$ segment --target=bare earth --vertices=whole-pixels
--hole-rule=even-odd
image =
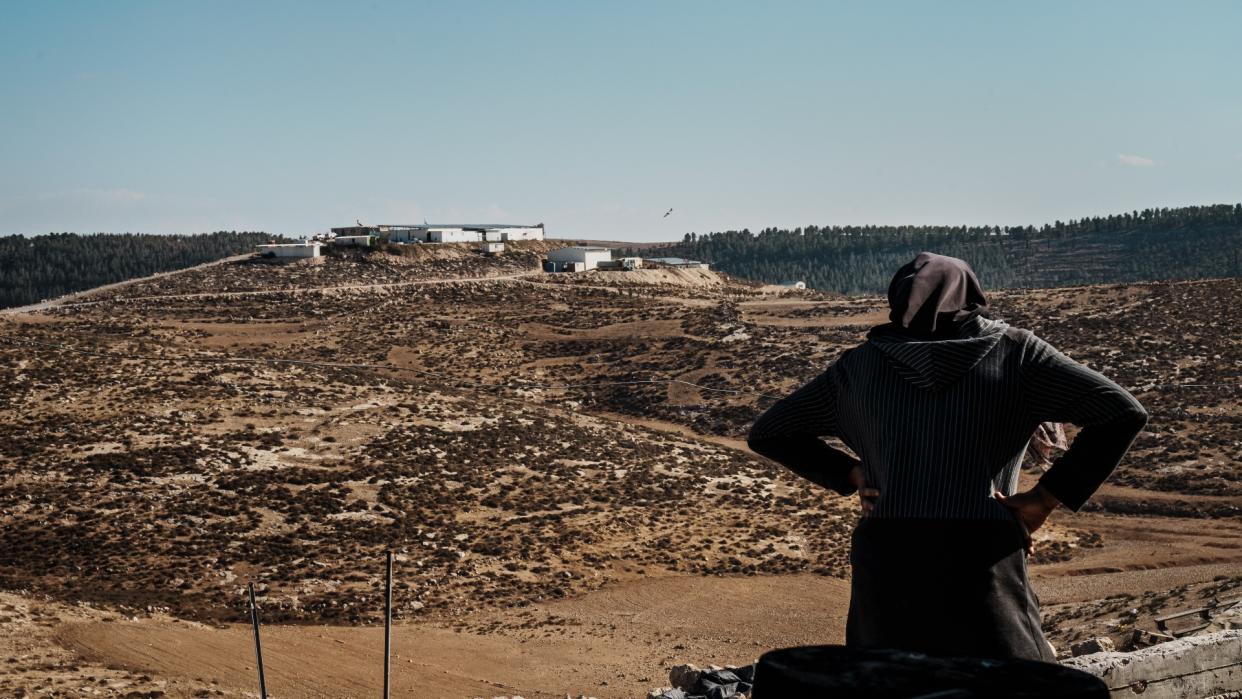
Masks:
[[[128,284],[1,319],[0,486],[0,694],[79,696],[249,696],[258,690],[242,591],[252,581],[259,591],[269,689],[275,697],[373,696],[380,688],[383,551],[396,552],[394,695],[445,697],[640,697],[679,662],[740,664],[775,646],[841,642],[848,597],[848,537],[857,517],[853,503],[812,489],[743,448],[747,424],[776,397],[813,376],[884,318],[883,300],[779,291],[695,271],[538,276],[536,248],[489,259],[448,247],[407,257],[354,253],[315,265],[274,266],[241,260]],[[1220,280],[996,293],[996,312],[1130,387],[1154,416],[1128,459],[1082,514],[1058,513],[1040,534],[1031,570],[1053,643],[1153,627],[1152,617],[1238,594],[1242,578],[1242,417],[1238,411],[1242,362],[1234,341],[1242,282]],[[1195,308],[1194,321],[1172,320],[1167,308]]]

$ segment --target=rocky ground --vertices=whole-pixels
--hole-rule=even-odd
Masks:
[[[103,615],[221,624],[245,621],[241,589],[255,581],[266,621],[340,625],[374,622],[384,550],[397,552],[397,619],[464,634],[541,643],[575,628],[557,605],[663,579],[765,581],[846,580],[846,542],[857,515],[852,502],[818,493],[742,447],[747,424],[774,399],[817,373],[884,316],[882,298],[834,298],[810,292],[773,294],[741,282],[613,273],[545,277],[534,272],[537,249],[486,260],[464,249],[440,256],[351,253],[316,265],[239,262],[125,287],[42,313],[0,320],[0,523],[0,587],[64,611],[84,603]],[[1033,331],[1133,390],[1153,416],[1134,451],[1082,516],[1056,516],[1037,544],[1033,568],[1050,636],[1059,644],[1111,632],[1118,640],[1165,612],[1228,593],[1242,576],[1240,377],[1242,358],[1233,345],[1242,281],[1219,281],[997,292],[996,314]],[[578,632],[621,658],[620,642],[648,647],[644,662],[673,664],[677,641],[634,627],[624,641],[583,614]],[[805,631],[773,635],[739,627],[735,640],[811,642]],[[35,682],[20,660],[0,670],[6,688]],[[641,669],[620,688],[595,689],[598,696],[635,696]],[[743,663],[742,657],[682,659]],[[52,633],[47,657],[61,658]]]

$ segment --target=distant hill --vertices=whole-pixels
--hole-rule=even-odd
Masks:
[[[1041,227],[959,226],[811,226],[791,230],[768,228],[754,235],[748,230],[687,235],[683,241],[657,249],[665,254],[709,261],[717,269],[737,276],[770,283],[801,279],[813,288],[844,293],[873,293],[885,291],[894,271],[924,250],[967,259],[988,288],[1052,287],[1083,284],[1242,276],[1242,204],[1156,209],[1049,224]]]
[[[31,237],[19,236],[0,236],[0,308],[25,305],[65,294],[155,273],[179,269],[253,250],[255,245],[270,240],[272,236],[262,232],[219,231],[212,233],[189,235],[120,234],[93,234],[55,233]]]

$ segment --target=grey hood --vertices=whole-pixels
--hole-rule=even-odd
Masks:
[[[996,347],[1008,327],[1006,323],[977,316],[962,323],[956,336],[942,339],[916,339],[891,324],[876,327],[868,334],[868,343],[882,352],[902,378],[924,390],[937,393],[950,386],[971,370]]]

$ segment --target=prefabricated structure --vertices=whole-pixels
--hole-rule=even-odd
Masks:
[[[666,267],[700,269],[709,269],[709,263],[676,257],[662,257],[658,258],[644,258],[645,264],[649,264],[653,266]]]
[[[385,225],[376,227],[373,234],[386,238],[389,242],[398,243],[427,242],[427,228],[423,226],[401,225]]]
[[[437,227],[428,229],[428,238],[427,242],[436,243],[449,243],[480,242],[483,238],[483,231],[456,227]]]
[[[331,243],[336,246],[371,247],[378,238],[372,235],[352,235],[350,236],[337,236],[331,239]]]
[[[321,245],[317,240],[301,243],[282,244],[274,243],[257,245],[258,252],[263,257],[286,258],[319,258]]]
[[[507,242],[513,241],[544,240],[544,227],[542,223],[535,226],[499,226],[489,229],[498,232],[501,237],[500,239]]]
[[[611,259],[611,250],[603,247],[578,246],[550,250],[547,255],[548,265],[545,265],[545,270],[553,272],[585,271],[597,268],[601,262],[607,264]]]
[[[798,280],[791,280],[789,281],[783,281],[778,284],[778,286],[801,290],[806,289],[806,285],[804,281]]]
[[[489,255],[494,255],[503,253],[505,248],[504,243],[496,241],[489,241],[485,242],[482,242],[479,247],[480,251]]]

